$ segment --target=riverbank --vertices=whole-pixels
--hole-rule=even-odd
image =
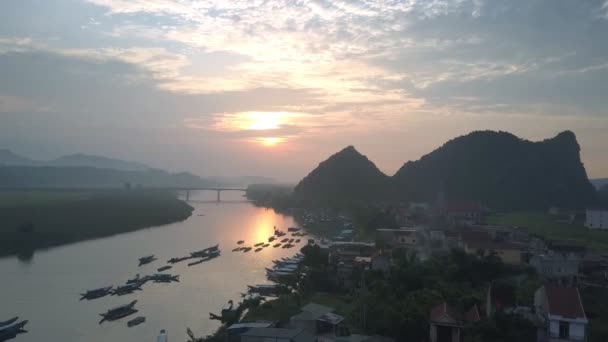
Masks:
[[[192,214],[193,208],[170,192],[138,189],[140,190],[105,190],[82,192],[10,192],[0,193],[0,256],[16,255],[24,259],[30,258],[36,250],[91,239],[99,238],[149,227],[167,224],[184,220]]]

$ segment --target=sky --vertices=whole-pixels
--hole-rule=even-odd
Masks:
[[[608,177],[608,1],[580,0],[359,0],[355,1],[285,0],[222,1],[178,0],[6,0],[0,2],[0,146],[34,158],[48,159],[70,153],[87,153],[138,161],[169,170],[185,170],[208,176],[266,175],[284,181],[297,181],[324,159],[351,144],[388,174],[393,174],[405,161],[415,160],[453,138],[477,130],[503,130],[532,141],[547,139],[566,129],[576,133],[589,177]]]

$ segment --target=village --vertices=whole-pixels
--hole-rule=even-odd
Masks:
[[[383,219],[372,222],[393,222],[386,226],[379,224],[362,236],[358,224],[346,215],[331,214],[328,210],[293,209],[303,227],[313,231],[317,225],[332,226],[333,230],[323,229],[325,237],[310,241],[303,249],[304,267],[298,277],[284,282],[293,292],[253,308],[241,321],[227,327],[221,340],[238,341],[422,341],[437,342],[490,341],[604,341],[607,337],[604,308],[599,303],[608,297],[608,251],[593,249],[573,241],[553,239],[531,232],[527,227],[489,224],[487,217],[494,214],[479,203],[461,201],[442,203],[411,203],[406,206],[378,206]],[[545,214],[548,220],[579,222],[582,229],[608,229],[607,212],[590,208],[584,213],[566,212],[553,208]]]

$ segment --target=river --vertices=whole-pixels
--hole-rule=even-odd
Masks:
[[[221,195],[224,202],[214,203],[215,193],[203,192],[191,197],[191,204],[195,209],[192,216],[185,221],[105,238],[87,241],[36,252],[30,261],[21,261],[15,257],[0,258],[0,321],[18,315],[23,319],[28,319],[27,333],[18,335],[13,341],[19,342],[60,341],[64,342],[155,341],[160,329],[168,329],[170,341],[187,341],[186,327],[190,327],[197,336],[211,334],[220,326],[219,322],[207,319],[209,312],[219,313],[223,305],[230,299],[238,301],[247,284],[267,283],[264,268],[272,265],[272,259],[294,255],[306,239],[293,249],[267,248],[258,253],[232,252],[237,240],[246,240],[246,244],[266,241],[273,233],[273,226],[285,230],[294,224],[292,218],[244,202],[239,194],[227,192]],[[190,267],[184,261],[165,272],[180,275],[180,283],[160,284],[146,283],[142,290],[125,296],[109,296],[89,301],[80,301],[80,292],[97,287],[122,284],[137,273],[146,274],[155,273],[169,258],[181,256],[218,243],[223,254],[214,260]],[[98,324],[101,313],[112,307],[128,303],[137,298],[137,314],[117,321]],[[126,321],[139,315],[146,316],[146,323],[128,329]],[[155,254],[158,260],[138,268],[138,257]]]

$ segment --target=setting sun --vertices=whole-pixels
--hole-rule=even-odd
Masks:
[[[265,146],[270,147],[276,146],[278,144],[284,141],[284,139],[279,137],[262,137],[255,140]]]

